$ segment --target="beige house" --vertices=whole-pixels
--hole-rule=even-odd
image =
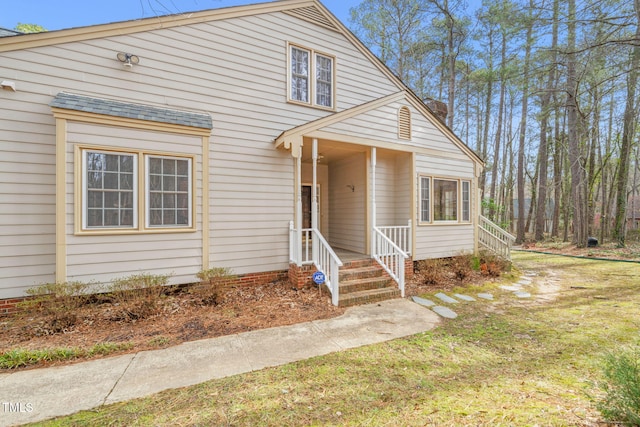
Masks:
[[[0,36],[0,194],[0,298],[23,297],[25,289],[41,283],[72,280],[103,282],[141,272],[171,274],[173,283],[192,283],[198,270],[210,267],[229,267],[238,275],[254,278],[288,274],[296,281],[307,264],[323,272],[337,304],[339,273],[347,258],[376,258],[401,289],[408,261],[477,251],[479,223],[477,184],[484,163],[457,137],[317,0],[286,0],[274,2],[42,33]]]

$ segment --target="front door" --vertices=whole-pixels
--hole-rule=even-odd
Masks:
[[[302,228],[307,229],[312,228],[312,198],[311,185],[302,185]]]

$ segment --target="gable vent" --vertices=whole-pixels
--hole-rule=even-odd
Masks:
[[[404,106],[399,109],[398,114],[398,135],[400,139],[411,140],[411,113],[408,107]]]
[[[308,7],[300,8],[285,11],[285,13],[290,15],[324,27],[330,29],[334,31],[339,31],[337,27],[317,8],[313,6]]]

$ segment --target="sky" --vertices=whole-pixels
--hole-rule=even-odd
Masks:
[[[0,4],[7,2],[0,10],[0,27],[8,29],[14,29],[18,23],[41,25],[49,31],[77,27],[146,18],[161,15],[190,12],[246,4],[260,3],[265,0],[1,0]],[[324,5],[346,25],[349,26],[349,9],[358,5],[361,0],[320,0]]]

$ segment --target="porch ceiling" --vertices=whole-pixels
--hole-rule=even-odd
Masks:
[[[330,163],[350,156],[356,153],[366,152],[369,148],[369,147],[361,145],[345,143],[327,140],[318,140],[318,149],[319,163]],[[312,162],[312,158],[311,139],[305,138],[302,153],[302,162]]]

